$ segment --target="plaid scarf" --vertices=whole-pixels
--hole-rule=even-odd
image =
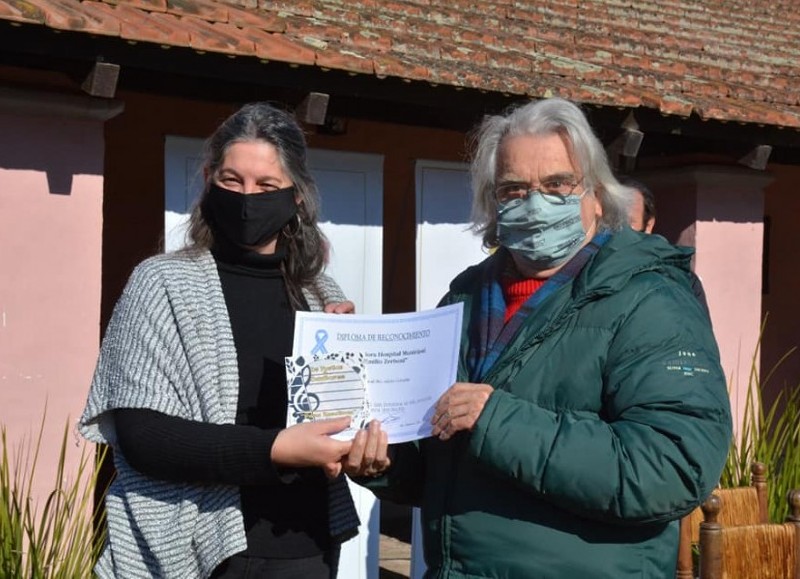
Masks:
[[[508,322],[504,323],[506,305],[499,279],[507,258],[505,252],[496,254],[484,273],[480,295],[480,311],[477,325],[478,339],[473,341],[467,358],[470,382],[481,382],[532,312],[550,296],[577,276],[586,264],[606,242],[611,236],[610,232],[604,231],[598,234],[550,278],[525,302]]]

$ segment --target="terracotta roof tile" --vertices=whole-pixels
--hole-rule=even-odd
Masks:
[[[325,69],[337,69],[357,73],[370,74],[374,73],[374,64],[372,59],[364,55],[358,53],[352,50],[342,50],[331,47],[330,49],[316,51],[316,64]]]
[[[359,13],[359,21],[361,28],[385,31],[389,31],[396,34],[405,34],[409,31],[406,21],[401,19],[395,18],[389,14],[366,12]]]
[[[424,63],[416,62],[408,58],[401,59],[386,55],[382,55],[374,60],[375,74],[380,78],[385,78],[390,76],[422,81],[430,79],[430,68],[428,63]]]
[[[313,49],[297,41],[291,40],[283,34],[262,32],[261,30],[251,28],[246,31],[248,37],[254,39],[257,57],[264,60],[272,60],[303,65],[314,65],[316,56]]]
[[[176,26],[178,20],[173,15],[164,20],[165,14],[147,11],[121,3],[110,7],[111,2],[105,2],[96,4],[94,9],[99,12],[106,12],[109,17],[117,19],[120,25],[120,37],[129,41],[153,42],[165,46],[189,46],[190,40],[188,33],[181,28]]]
[[[105,3],[114,5],[123,4],[132,8],[137,8],[151,12],[164,12],[167,8],[167,0],[104,0]]]
[[[677,115],[687,117],[692,114],[693,107],[692,103],[689,101],[673,95],[666,97],[662,97],[659,103],[658,110],[664,114]]]
[[[504,69],[508,70],[511,75],[515,71],[530,73],[532,69],[533,62],[529,56],[521,54],[515,51],[508,51],[502,52],[494,50],[486,52],[487,57],[486,64],[491,67]]]
[[[257,5],[262,11],[273,12],[286,12],[296,16],[309,17],[313,17],[313,2],[301,0],[278,1],[260,0]]]
[[[471,63],[472,64],[485,65],[487,61],[486,52],[462,46],[442,45],[439,50],[440,58],[444,61],[451,61]]]
[[[119,25],[113,18],[109,18],[101,11],[96,10],[95,2],[85,2],[82,6],[71,0],[33,0],[29,2],[16,3],[26,7],[36,5],[44,16],[44,24],[49,27],[58,30],[81,31],[96,34],[119,35]]]
[[[306,19],[293,16],[286,19],[286,30],[285,32],[288,37],[299,39],[310,45],[321,45],[326,46],[328,42],[338,42],[342,41],[343,37],[353,31],[350,24],[332,24],[327,22],[314,19]]]
[[[407,34],[395,34],[392,40],[391,52],[400,58],[407,57],[412,58],[415,56],[431,56],[438,60],[440,57],[440,44],[431,42],[426,45],[420,44],[417,37]],[[436,66],[436,62],[432,62],[433,65]]]
[[[362,4],[364,8],[381,11],[385,11],[401,17],[406,17],[410,16],[420,18],[426,17],[428,7],[423,5],[418,5],[411,2],[396,1],[390,0],[362,0],[359,2],[355,2],[351,4]]]
[[[232,55],[254,56],[256,52],[255,42],[243,36],[238,28],[223,22],[211,23],[197,17],[181,17],[182,27],[190,34],[190,46],[196,50],[222,53]]]
[[[193,16],[213,22],[225,22],[228,18],[228,7],[221,3],[210,0],[166,0],[167,12],[173,13],[179,16]]]
[[[286,26],[285,18],[275,13],[258,11],[228,4],[225,7],[227,11],[227,22],[245,31],[250,27],[271,32],[285,32]]]
[[[8,20],[14,22],[41,24],[45,23],[45,11],[33,3],[23,0],[19,0],[14,2],[0,2],[0,19]]]
[[[373,50],[377,52],[386,52],[390,50],[392,45],[391,36],[382,31],[357,30],[346,34],[344,41],[352,45],[357,48],[363,48]]]
[[[628,0],[539,0],[535,3],[516,0],[69,0],[0,0],[0,20],[33,24],[57,29],[117,36],[126,40],[213,52],[372,75],[536,97],[556,95],[602,106],[649,107],[669,115],[687,116],[695,113],[702,118],[800,127],[800,16],[795,0],[642,0],[634,5]]]
[[[417,37],[417,42],[423,39],[428,42],[432,41],[437,42],[446,41],[448,42],[454,40],[454,30],[450,27],[441,25],[433,21],[429,21],[424,18],[405,18],[405,23],[408,33]]]
[[[476,30],[463,28],[465,29],[455,29],[453,38],[455,42],[471,45],[480,45],[486,48],[505,48],[499,40],[494,30]]]

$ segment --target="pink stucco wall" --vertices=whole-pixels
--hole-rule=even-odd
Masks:
[[[763,242],[764,189],[773,180],[770,175],[740,167],[708,165],[684,167],[650,172],[640,175],[643,181],[652,187],[656,195],[658,215],[654,232],[665,235],[671,242],[695,247],[694,269],[702,281],[706,294],[715,335],[720,349],[721,362],[731,388],[731,400],[735,424],[739,424],[743,413],[750,371],[759,336],[761,320],[761,289]]]
[[[771,179],[766,175],[744,170],[725,169],[698,171],[697,222],[695,244],[697,248],[695,271],[702,279],[707,296],[715,333],[719,344],[722,362],[731,388],[731,402],[734,416],[739,418],[743,415],[750,376],[758,344],[761,319],[761,298],[763,242],[764,189]],[[755,369],[759,367],[759,358],[755,357]]]
[[[0,286],[0,423],[6,427],[11,443],[37,430],[47,404],[47,419],[37,473],[39,494],[51,488],[65,422],[70,422],[69,460],[74,466],[78,453],[73,427],[83,405],[98,351],[99,328],[103,178],[103,127],[100,121],[14,114],[0,110]]]

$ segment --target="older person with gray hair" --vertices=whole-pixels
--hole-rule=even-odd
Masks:
[[[456,277],[442,304],[464,303],[465,320],[457,382],[439,399],[433,410],[434,437],[389,448],[378,423],[356,437],[343,468],[382,498],[421,506],[427,577],[460,579],[484,577],[611,578],[674,576],[678,541],[678,519],[696,507],[717,484],[731,437],[730,407],[716,343],[706,316],[692,293],[689,282],[690,250],[672,246],[658,236],[640,236],[627,227],[631,191],[613,178],[603,149],[580,109],[566,100],[549,99],[517,107],[505,115],[488,117],[479,131],[472,169],[474,193],[473,220],[487,248],[496,249],[487,259]]]

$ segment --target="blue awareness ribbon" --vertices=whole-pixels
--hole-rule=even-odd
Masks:
[[[315,336],[316,344],[311,352],[312,355],[321,354],[327,354],[327,351],[325,347],[325,343],[328,339],[328,335],[327,330],[321,329],[316,332]]]

